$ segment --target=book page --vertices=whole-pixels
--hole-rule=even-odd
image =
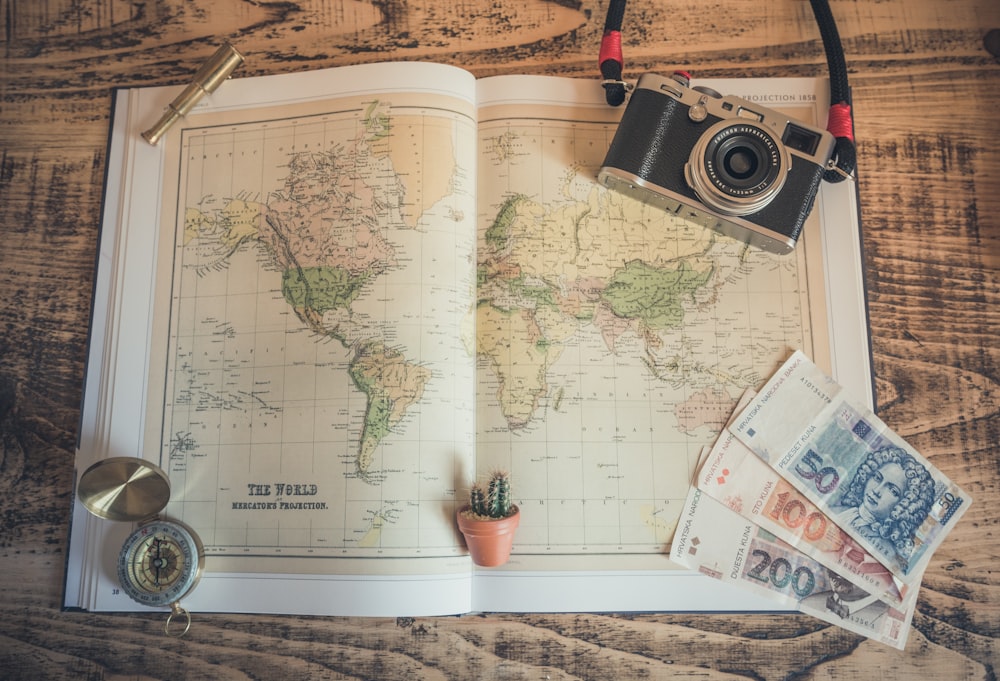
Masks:
[[[475,290],[475,82],[466,71],[439,65],[410,63],[359,67],[231,81],[175,126],[155,148],[138,137],[176,93],[174,88],[131,91],[120,97],[113,155],[127,181],[118,206],[109,207],[102,243],[113,279],[99,294],[111,320],[92,341],[94,350],[88,398],[94,414],[81,439],[80,467],[105,455],[143,455],[166,470],[172,485],[166,515],[190,525],[200,537],[207,556],[204,580],[188,601],[193,610],[362,614],[464,612],[469,606],[471,567],[454,524],[455,486],[473,474],[474,364],[469,316]],[[87,540],[102,550],[87,561],[101,586],[78,588],[85,608],[137,608],[114,588],[114,547],[132,528],[90,519],[101,535]],[[416,579],[421,585],[405,603],[398,599]]]
[[[835,345],[842,355],[836,370],[871,398],[867,338],[850,335],[866,324],[864,304],[857,304],[861,265],[857,248],[839,265],[846,285],[827,286],[828,267],[821,231],[856,244],[857,217],[850,203],[837,206],[835,224],[824,224],[824,208],[814,209],[797,248],[786,257],[766,253],[603,188],[595,180],[622,110],[607,106],[598,81],[503,77],[479,81],[479,248],[477,464],[481,474],[495,468],[510,470],[521,519],[509,571],[554,570],[578,574],[581,570],[668,569],[667,552],[703,446],[714,440],[745,389],[760,386],[793,349],[802,349],[824,367],[833,365]],[[815,125],[825,124],[825,81],[809,79],[705,82],[718,91],[753,98]],[[477,574],[477,604],[486,610],[519,597],[512,587],[493,597],[490,584],[517,582]],[[831,324],[832,307],[860,319],[838,340]],[[577,609],[577,603],[565,598],[555,609]]]
[[[401,558],[461,556],[451,519],[456,474],[472,466],[472,360],[462,333],[474,288],[474,114],[467,102],[442,94],[384,91],[377,76],[364,81],[365,92],[308,103],[190,116],[180,132],[176,173],[168,156],[167,178],[176,177],[176,204],[167,187],[163,226],[172,237],[162,256],[169,260],[170,324],[153,338],[167,338],[162,405],[150,400],[150,410],[162,409],[162,429],[149,431],[174,485],[170,511],[198,529],[209,556]],[[375,563],[367,570],[375,573],[402,569],[390,560]],[[330,78],[345,78],[347,69],[328,72]]]

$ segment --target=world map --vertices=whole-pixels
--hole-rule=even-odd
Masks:
[[[476,123],[459,113],[367,100],[345,112],[193,132],[185,141],[181,176],[183,216],[174,245],[174,279],[162,441],[180,515],[196,527],[209,552],[274,555],[449,556],[460,552],[450,520],[466,486],[480,471],[510,469],[523,517],[516,550],[525,553],[661,553],[673,530],[699,450],[719,431],[739,395],[773,370],[786,348],[809,345],[809,311],[798,259],[769,256],[601,188],[593,180],[614,128],[607,123],[523,117]]]

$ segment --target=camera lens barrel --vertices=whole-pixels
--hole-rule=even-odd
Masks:
[[[684,173],[689,185],[706,205],[726,215],[746,215],[755,213],[767,205],[780,192],[791,164],[790,156],[786,148],[763,126],[747,121],[724,120],[718,122],[705,131],[692,149]]]

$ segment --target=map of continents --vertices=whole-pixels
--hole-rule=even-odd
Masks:
[[[807,340],[808,324],[796,258],[776,258],[598,186],[594,179],[609,141],[609,125],[525,119],[500,121],[480,128],[480,172],[493,180],[480,182],[480,226],[476,328],[480,369],[478,465],[481,471],[496,467],[512,470],[524,514],[517,549],[527,553],[658,552],[670,537],[701,445],[712,442],[741,393],[770,372],[788,347],[800,347]]]
[[[171,431],[171,459],[191,471],[202,456],[228,441],[253,449],[256,443],[274,442],[275,463],[262,462],[251,466],[261,471],[315,471],[290,460],[290,445],[354,416],[348,406],[322,407],[304,406],[315,394],[332,394],[337,389],[316,384],[324,380],[317,376],[348,382],[365,397],[349,458],[354,465],[341,471],[358,481],[378,487],[385,481],[387,465],[375,463],[379,448],[424,397],[436,370],[397,322],[408,317],[413,325],[423,322],[410,312],[408,301],[394,299],[388,282],[420,264],[420,245],[433,252],[441,247],[422,222],[429,210],[442,212],[446,223],[458,224],[461,203],[441,201],[460,193],[462,171],[455,161],[455,121],[371,101],[351,120],[295,125],[293,138],[267,142],[267,133],[255,129],[254,143],[225,146],[226,153],[214,153],[207,141],[200,153],[190,152],[188,198],[181,245],[178,319],[195,318],[192,338],[204,333],[231,337],[228,348],[220,358],[221,371],[199,371],[197,340],[188,340],[181,322],[171,367],[175,383]],[[330,535],[334,543],[374,547],[387,524],[401,520],[407,497],[419,494],[394,490],[393,500],[360,495],[361,509]],[[208,190],[215,187],[214,172],[240,178],[249,185],[255,172],[241,171],[231,158],[269,153],[271,161],[261,164],[262,174],[277,165],[276,182],[241,186],[240,180],[224,194]],[[305,335],[307,362],[285,350],[277,360],[265,359],[268,329],[285,329],[273,345],[283,347]],[[191,435],[192,414],[221,411],[222,436]],[[275,284],[257,285],[280,287],[280,299],[264,290],[247,297],[243,304],[235,293],[251,277],[270,282],[268,271],[280,275]],[[312,510],[329,510],[329,504],[351,504],[351,490],[319,495],[310,501]],[[269,426],[282,432],[281,439],[265,440],[252,432]],[[208,303],[213,288],[225,291],[224,302],[215,310]],[[332,343],[347,353],[343,364],[322,348]],[[220,490],[247,486],[230,480],[215,481]],[[299,321],[288,327],[277,301]],[[237,349],[242,336],[255,337],[242,352]],[[225,434],[229,420],[243,436]],[[450,282],[467,292],[472,280]],[[329,457],[345,459],[339,448],[330,448]],[[239,508],[269,508],[245,502]],[[341,374],[324,370],[335,363]]]

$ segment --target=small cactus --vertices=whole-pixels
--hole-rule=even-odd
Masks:
[[[508,517],[512,511],[510,476],[506,471],[497,471],[492,473],[485,491],[480,483],[475,483],[470,490],[470,511],[479,516],[498,519]]]
[[[483,516],[487,516],[486,496],[481,485],[477,482],[472,487],[470,491],[470,510],[476,515]]]

